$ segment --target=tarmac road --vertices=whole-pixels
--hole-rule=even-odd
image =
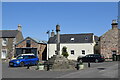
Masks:
[[[61,71],[43,71],[32,69],[26,69],[26,67],[20,67],[10,68],[8,67],[8,63],[4,62],[2,64],[2,77],[5,78],[118,78],[118,62],[111,62],[95,63],[91,63],[91,67],[89,68],[87,67],[87,63],[84,63],[85,67],[85,69],[83,70],[77,70]]]

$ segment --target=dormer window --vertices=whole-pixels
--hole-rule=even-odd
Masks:
[[[85,40],[88,40],[88,37],[85,37]]]
[[[3,38],[2,41],[2,46],[7,46],[7,43],[8,39],[7,38]]]
[[[71,38],[71,41],[74,41],[74,38]]]

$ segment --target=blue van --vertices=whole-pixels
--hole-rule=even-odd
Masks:
[[[14,66],[13,67],[21,66],[22,67],[28,65],[37,65],[39,61],[39,58],[37,56],[33,55],[21,55],[19,56],[15,59],[10,61],[9,64],[10,67]]]

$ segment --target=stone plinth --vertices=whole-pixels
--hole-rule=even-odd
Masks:
[[[55,55],[49,59],[45,64],[50,64],[50,69],[53,70],[61,70],[59,71],[64,70],[75,70],[75,62],[72,61],[67,59],[67,58],[64,57],[60,55]],[[45,66],[45,70],[46,68],[48,66]]]

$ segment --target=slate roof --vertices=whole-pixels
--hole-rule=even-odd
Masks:
[[[101,39],[97,36],[94,36],[95,42],[101,41],[99,40]]]
[[[39,40],[35,38],[30,38],[32,39],[38,43],[42,43],[47,44],[47,41],[41,40]]]
[[[0,30],[0,37],[5,38],[12,38],[16,37],[16,36],[19,31],[17,30]],[[2,34],[2,35],[1,36],[1,34]]]
[[[82,34],[61,34],[60,37],[60,43],[93,43],[93,35],[95,34],[91,33],[86,33]],[[50,37],[50,38],[48,42],[49,44],[56,43],[56,34],[54,37]],[[70,39],[74,38],[74,40],[72,40]]]
[[[36,38],[27,37],[23,40],[22,40],[15,45],[17,45],[21,43],[27,39],[29,38],[30,39],[36,42],[37,43],[47,44],[47,41],[35,39]]]

